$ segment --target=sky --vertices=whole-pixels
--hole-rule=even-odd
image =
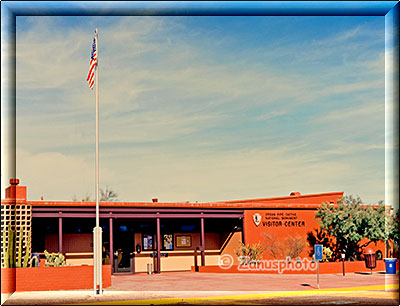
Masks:
[[[286,196],[295,191],[304,194],[342,191],[347,195],[358,195],[367,203],[375,203],[385,198],[385,63],[384,16],[329,17],[231,16],[16,16],[16,60],[17,116],[16,120],[17,174],[21,185],[28,186],[28,200],[70,200],[88,195],[95,198],[95,91],[90,90],[86,81],[95,27],[99,30],[99,64],[100,144],[100,188],[110,187],[119,193],[119,201],[148,201],[155,197],[161,202],[197,201],[202,202]]]

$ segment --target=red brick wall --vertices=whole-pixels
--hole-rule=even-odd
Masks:
[[[11,293],[16,291],[16,269],[14,268],[1,268],[1,293]]]
[[[86,289],[93,288],[93,266],[74,266],[70,267],[66,266],[67,267],[46,267],[24,268],[17,269],[17,278],[16,291],[38,291],[61,290]],[[103,281],[103,288],[111,286],[111,266],[107,265],[103,267],[102,277]]]
[[[93,266],[67,266],[65,267],[37,267],[33,268],[1,269],[2,275],[2,293],[8,293],[16,291],[39,291],[62,290],[87,289],[93,288]],[[103,289],[111,286],[111,265],[103,265],[103,271],[102,275],[103,283]]]

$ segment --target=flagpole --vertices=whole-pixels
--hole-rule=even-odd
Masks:
[[[97,27],[95,31],[96,40],[96,44],[97,60],[95,76],[96,94],[96,227],[99,227],[99,155],[98,148],[99,132],[98,127],[99,129],[99,113],[98,92],[98,57],[99,53],[98,46],[98,32]]]
[[[102,231],[99,225],[99,109],[98,82],[98,60],[99,56],[98,41],[98,30],[96,27],[95,34],[97,63],[95,69],[96,100],[96,165],[95,169],[96,181],[96,226],[94,230],[94,289],[96,295],[101,295],[103,290],[102,289]]]

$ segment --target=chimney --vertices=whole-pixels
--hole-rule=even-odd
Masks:
[[[300,192],[292,192],[291,191],[290,196],[300,196],[301,195]]]
[[[15,178],[14,179],[10,179],[10,185],[18,185],[19,183],[19,179]]]
[[[152,201],[153,203],[157,203],[158,202],[158,198],[153,198]]]
[[[6,188],[5,193],[5,198],[7,199],[22,200],[26,200],[26,186],[19,186],[19,179],[15,178],[11,179],[10,180],[10,186]]]

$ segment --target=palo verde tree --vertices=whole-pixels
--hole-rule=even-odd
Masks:
[[[397,256],[398,258],[399,242],[399,225],[400,211],[399,208],[396,212],[391,215],[393,216],[387,216],[386,221],[385,241],[393,241],[393,244],[394,250],[391,251],[395,252],[390,256],[396,257]],[[387,243],[388,250],[391,249],[390,245],[388,244]],[[389,257],[388,253],[386,257]]]
[[[393,223],[393,217],[388,214],[382,201],[375,205],[362,205],[362,200],[358,197],[346,196],[338,201],[338,205],[323,203],[316,213],[316,217],[319,221],[322,230],[326,231],[330,235],[335,238],[337,247],[334,256],[336,259],[340,258],[340,253],[345,252],[346,259],[355,260],[360,259],[363,249],[370,244],[379,241],[387,241],[393,238],[393,230],[388,225]]]

